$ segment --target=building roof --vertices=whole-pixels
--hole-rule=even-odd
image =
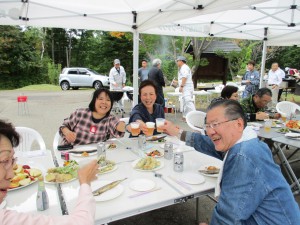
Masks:
[[[210,44],[202,53],[215,53],[219,51],[221,51],[225,53],[230,53],[228,52],[235,51],[240,52],[241,50],[241,49],[236,43],[227,41],[219,41],[215,40],[217,41],[212,41]],[[185,50],[186,53],[192,54],[193,52],[193,46],[192,41],[190,41],[187,48]],[[210,41],[205,41],[204,46],[206,46],[209,42]],[[200,40],[199,39],[198,43],[200,47],[202,41]]]

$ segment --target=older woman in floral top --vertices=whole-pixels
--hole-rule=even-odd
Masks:
[[[110,92],[106,89],[99,89],[94,92],[93,97],[90,103],[88,108],[84,108],[78,109],[70,115],[70,117],[65,119],[62,125],[59,129],[60,134],[63,138],[63,144],[71,144],[78,145],[83,144],[96,143],[101,141],[105,141],[113,137],[123,137],[125,130],[125,123],[121,121],[116,117],[110,114],[113,104],[113,100]]]

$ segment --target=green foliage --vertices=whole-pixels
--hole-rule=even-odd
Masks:
[[[59,75],[62,69],[61,66],[61,64],[55,64],[48,62],[48,73],[49,83],[55,85],[57,85],[59,80]]]
[[[278,62],[281,69],[285,69],[283,68],[287,67],[300,69],[300,49],[299,47],[289,46],[291,47],[286,47],[281,49],[277,54],[266,63],[266,68],[270,68],[272,63],[274,62]]]

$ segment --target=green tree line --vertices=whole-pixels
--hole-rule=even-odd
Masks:
[[[113,65],[113,59],[119,58],[126,71],[128,80],[127,85],[131,85],[133,69],[133,38],[131,33],[97,31],[93,30],[64,29],[60,28],[40,28],[13,26],[0,26],[0,89],[12,89],[34,84],[53,84],[58,85],[59,75],[63,67],[87,67],[93,69],[102,74],[108,75],[110,69]],[[139,59],[146,59],[151,62],[155,58],[160,58],[162,61],[162,70],[167,79],[170,80],[177,76],[177,69],[175,60],[178,55],[183,55],[187,57],[189,66],[205,66],[206,60],[198,55],[191,55],[184,53],[189,40],[196,40],[196,38],[163,36],[144,34],[140,34],[140,42]],[[226,54],[219,52],[216,53],[228,59],[229,64],[228,77],[244,73],[246,62],[251,59],[257,61],[259,68],[262,46],[262,42],[258,41],[236,40],[230,40],[236,42],[241,49],[241,52],[233,52]],[[271,63],[275,61],[279,63],[282,68],[287,67],[300,68],[300,49],[296,47],[274,47],[268,49],[268,55],[266,64],[266,68],[270,68]],[[206,38],[200,38],[203,40],[209,40]],[[201,55],[201,48],[199,51]]]

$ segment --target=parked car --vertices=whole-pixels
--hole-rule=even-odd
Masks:
[[[59,86],[60,84],[62,90],[69,90],[71,86],[73,90],[74,89],[77,89],[81,87],[92,87],[96,89],[98,89],[104,87],[108,87],[109,89],[109,77],[105,75],[102,75],[95,71],[88,68],[74,67],[70,68],[64,68],[61,73],[59,77]]]

